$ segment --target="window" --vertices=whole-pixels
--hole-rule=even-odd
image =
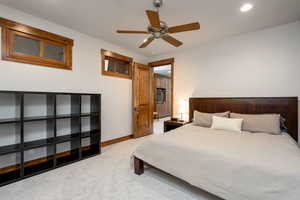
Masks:
[[[132,67],[133,59],[129,57],[125,56],[115,53],[106,50],[102,50],[101,52],[102,56],[102,74],[105,75],[118,77],[131,79],[132,71]]]
[[[72,54],[73,40],[54,34],[12,21],[0,17],[0,25],[2,28],[2,59],[10,61],[26,63],[37,65],[60,68],[65,69],[72,70]]]

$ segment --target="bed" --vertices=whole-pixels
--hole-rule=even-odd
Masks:
[[[229,110],[236,113],[253,114],[276,113],[281,114],[286,120],[286,125],[288,129],[288,133],[284,133],[280,135],[274,135],[262,133],[258,133],[254,134],[250,133],[239,134],[230,131],[218,130],[196,126],[191,123],[160,136],[153,135],[143,144],[139,146],[133,154],[134,158],[134,167],[135,173],[139,175],[143,174],[145,163],[183,180],[194,186],[198,187],[227,200],[280,200],[284,199],[293,200],[299,199],[300,193],[298,186],[300,186],[300,151],[296,141],[298,141],[298,98],[290,98],[190,98],[190,120],[193,119],[194,110],[210,113],[224,112]]]

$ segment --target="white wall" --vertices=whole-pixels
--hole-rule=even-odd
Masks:
[[[175,57],[175,108],[182,99],[193,97],[249,97],[254,96],[258,97],[271,96],[300,96],[300,21],[297,22],[257,32],[242,35],[221,41],[208,43],[198,48],[169,55],[163,55],[152,60],[156,60],[162,58],[171,57]]]
[[[74,39],[73,56],[73,71],[50,68],[0,60],[0,90],[17,90],[65,92],[102,93],[102,140],[104,141],[132,134],[131,99],[132,99],[131,92],[132,83],[130,80],[105,76],[101,76],[100,65],[100,52],[101,48],[109,50],[132,57],[139,62],[146,63],[147,58],[120,47],[75,31],[70,29],[10,8],[0,4],[0,16],[9,19],[29,25],[58,34]]]

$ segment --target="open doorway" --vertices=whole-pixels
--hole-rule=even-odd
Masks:
[[[174,58],[169,58],[171,59],[166,59],[150,63],[148,64],[152,67],[153,75],[152,85],[153,91],[153,134],[162,134],[164,131],[164,121],[170,120],[173,115],[173,92],[174,86],[173,88],[174,78]]]

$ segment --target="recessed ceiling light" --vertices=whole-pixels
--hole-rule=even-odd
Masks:
[[[240,9],[241,12],[246,12],[250,11],[253,7],[253,5],[249,3],[242,5]]]

